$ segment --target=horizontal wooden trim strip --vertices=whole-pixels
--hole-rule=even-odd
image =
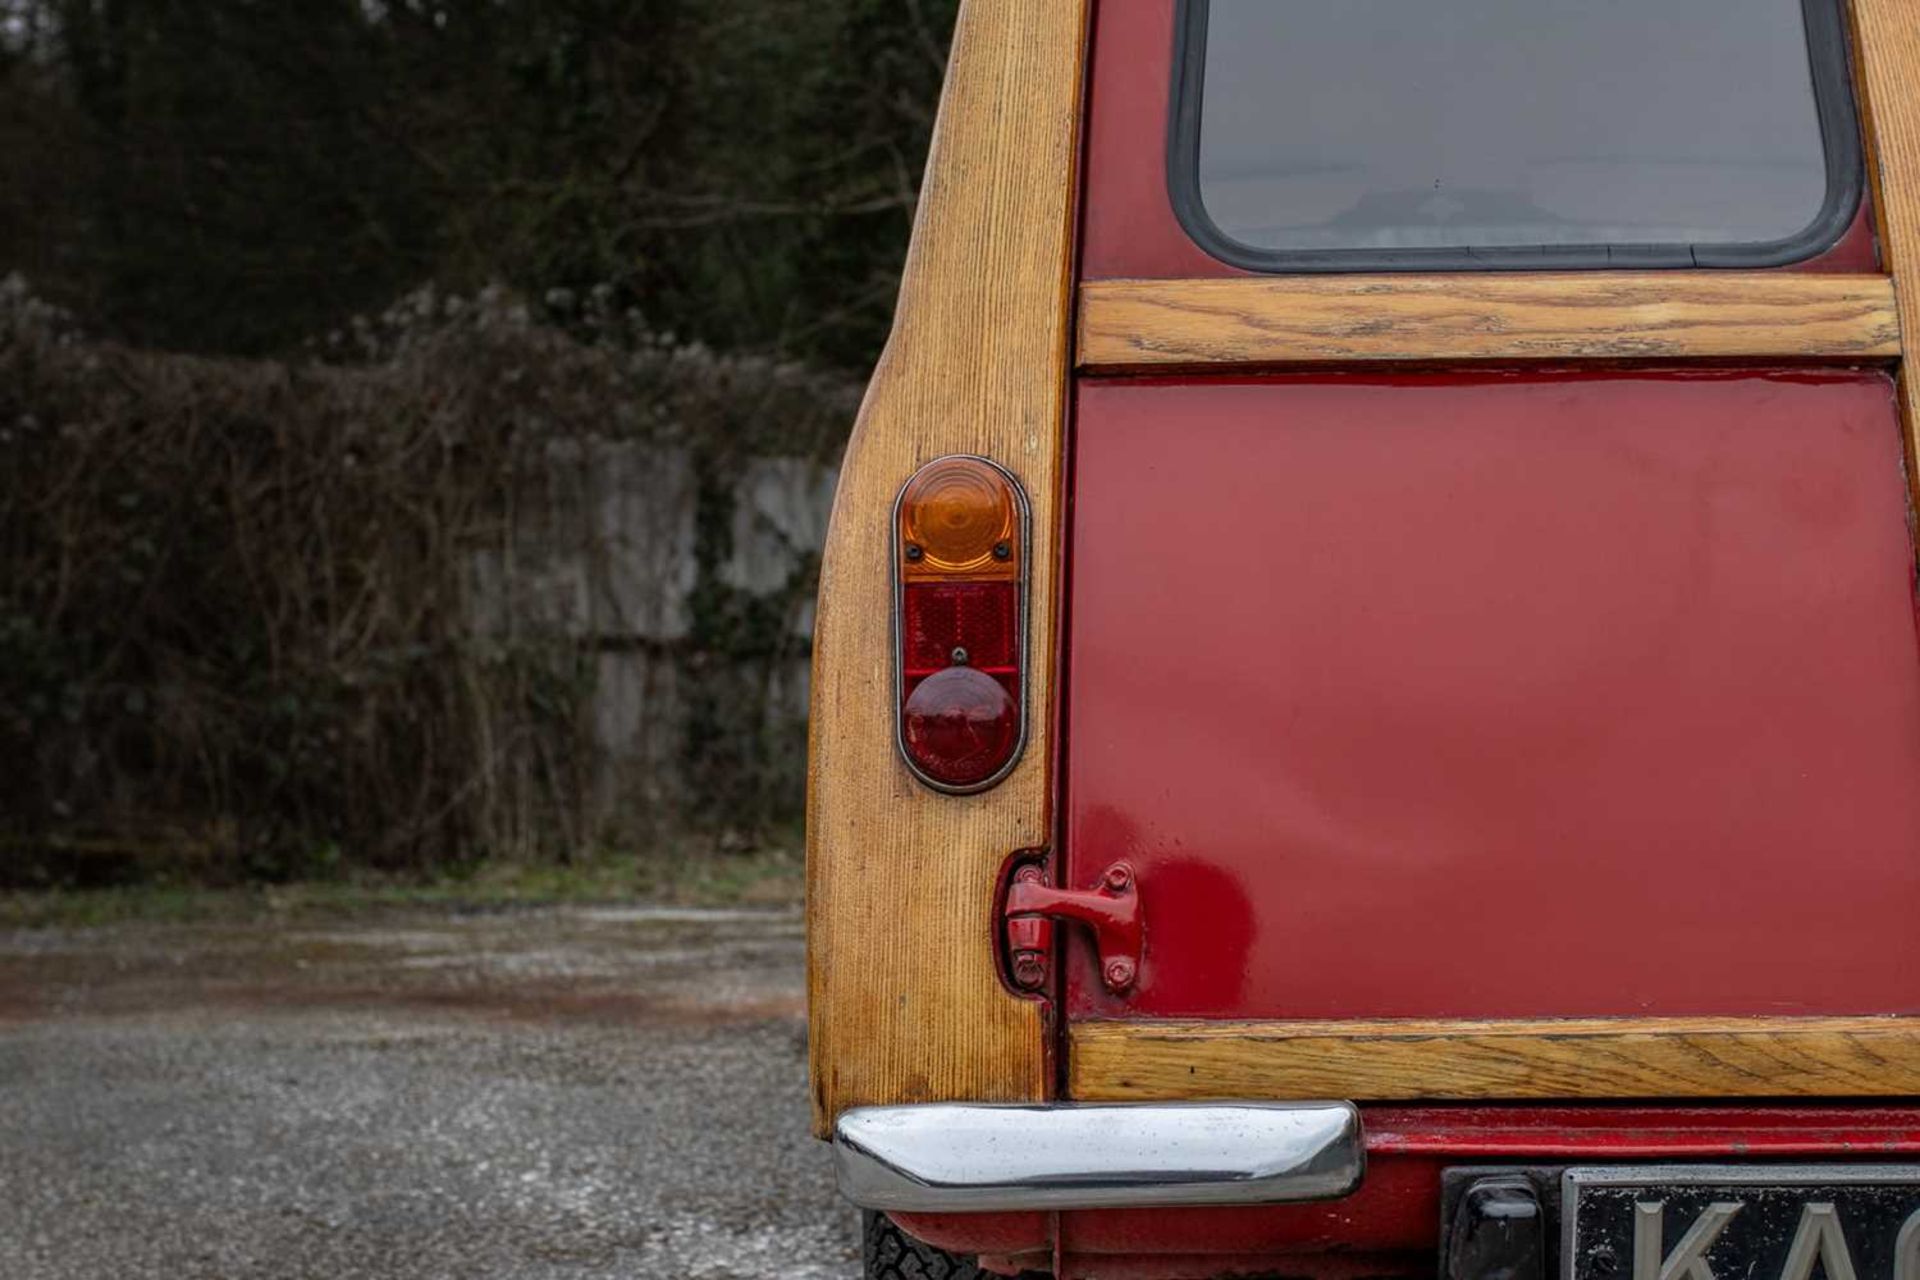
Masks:
[[[1776,272],[1645,272],[1637,273],[1358,275],[1090,281],[1079,292],[1077,364],[1087,372],[1127,372],[1178,367],[1470,362],[1723,360],[1894,360],[1901,353],[1901,331],[1893,282],[1888,276]]]
[[[1833,1018],[1301,1022],[1094,1021],[1071,1026],[1068,1068],[1069,1097],[1090,1101],[1262,1098],[1342,1098],[1355,1100],[1602,1099],[1770,1097],[1867,1097],[1920,1095],[1920,1017],[1845,1017]]]

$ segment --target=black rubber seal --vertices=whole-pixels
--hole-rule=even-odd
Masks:
[[[1199,161],[1209,0],[1180,0],[1176,10],[1167,158],[1169,196],[1177,217],[1193,241],[1210,255],[1237,268],[1272,273],[1717,268],[1769,268],[1805,261],[1831,249],[1847,232],[1857,216],[1864,189],[1863,149],[1853,95],[1848,29],[1840,0],[1803,0],[1812,74],[1826,160],[1827,192],[1821,211],[1809,226],[1787,239],[1747,244],[1674,244],[1280,251],[1259,248],[1230,237],[1211,219],[1200,196]]]

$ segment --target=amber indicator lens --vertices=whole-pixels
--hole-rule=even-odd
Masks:
[[[898,745],[921,781],[943,790],[970,791],[990,785],[1007,771],[1024,741],[1024,498],[1008,474],[984,459],[952,456],[927,464],[910,479],[900,495],[895,558],[899,693]]]
[[[900,501],[900,540],[907,578],[963,575],[1012,579],[1018,576],[1020,509],[1014,485],[1000,469],[979,459],[955,456],[927,464],[911,479]]]

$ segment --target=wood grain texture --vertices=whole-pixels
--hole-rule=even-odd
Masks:
[[[1239,1098],[1341,1098],[1359,1100],[1581,1099],[1900,1096],[1920,1094],[1920,1018],[1861,1018],[1508,1021],[1250,1022],[1088,1022],[1071,1029],[1069,1091],[1075,1099],[1102,1101]]]
[[[1853,0],[1857,78],[1874,182],[1882,259],[1895,281],[1900,316],[1905,332],[1920,333],[1920,4],[1913,0]],[[1920,378],[1903,365],[1899,378],[1908,449],[1909,472],[1916,503],[1920,506]]]
[[[1891,280],[1879,276],[1773,272],[1560,273],[1556,274],[1363,275],[1089,281],[1079,291],[1077,363],[1089,373],[1183,367],[1462,362],[1720,360],[1892,360],[1900,354],[1900,327]]]
[[[953,1099],[1024,1100],[1045,1097],[1050,1080],[1048,1032],[1038,1003],[1012,996],[997,979],[992,912],[1000,867],[1010,852],[1049,843],[1057,552],[1070,325],[1074,190],[1087,0],[966,0],[960,16],[892,335],[870,385],[845,458],[824,555],[815,636],[808,821],[810,1054],[816,1130],[849,1105]],[[913,782],[894,750],[888,523],[896,492],[919,464],[946,453],[980,453],[1006,466],[1025,486],[1032,508],[1027,748],[1014,772],[996,788],[973,797],[942,796]]]

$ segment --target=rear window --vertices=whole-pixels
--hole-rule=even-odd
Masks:
[[[1854,217],[1860,193],[1860,149],[1850,97],[1843,20],[1835,0],[1186,0],[1181,17],[1170,174],[1175,202],[1190,233],[1215,256],[1258,270],[1323,270],[1775,265],[1814,255],[1836,241]]]

